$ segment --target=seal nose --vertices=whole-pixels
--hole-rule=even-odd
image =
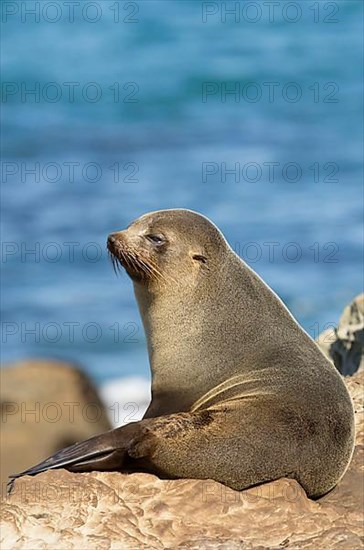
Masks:
[[[112,252],[114,249],[115,251],[115,247],[117,240],[116,234],[111,234],[108,236],[107,243],[107,248]]]
[[[121,232],[116,232],[109,235],[107,241],[107,248],[112,252],[122,245],[123,241],[123,232],[119,231]]]

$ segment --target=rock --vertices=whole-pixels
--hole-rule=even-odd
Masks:
[[[208,480],[162,480],[151,474],[90,473],[73,474],[63,470],[45,472],[33,478],[25,477],[16,482],[13,493],[2,506],[2,550],[35,548],[54,549],[168,549],[193,550],[208,549],[279,550],[284,549],[301,550],[360,550],[363,546],[363,487],[362,483],[364,428],[363,405],[364,373],[359,373],[346,380],[355,404],[357,432],[356,450],[348,472],[333,491],[318,501],[309,500],[299,484],[292,480],[283,479],[240,492],[234,491],[216,482]]]
[[[16,363],[0,369],[1,433],[0,455],[2,494],[9,474],[21,471],[31,466],[65,446],[90,437],[111,428],[102,403],[89,378],[80,370],[69,364],[56,361],[33,360]]]
[[[360,369],[364,370],[364,293],[354,299],[344,310],[337,328],[329,328],[318,336],[317,342],[324,353],[334,364],[341,374],[345,376],[350,376]]]

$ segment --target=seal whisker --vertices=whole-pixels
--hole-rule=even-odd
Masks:
[[[139,264],[138,258],[134,252],[129,250],[128,253],[128,258],[129,266],[130,266],[136,270],[143,279],[146,274],[146,271],[144,270],[142,265]]]
[[[154,279],[155,279],[155,275],[156,273],[152,270],[150,266],[144,262],[139,258],[136,258],[136,261],[140,266],[143,271],[148,274]]]
[[[148,260],[148,264],[144,264],[152,271],[154,271],[155,274],[166,282],[170,282],[168,281],[170,280],[177,284],[177,281],[169,275],[168,274],[168,278],[163,274],[161,272],[151,260]],[[142,261],[140,258],[139,259],[139,261]]]
[[[167,277],[160,272],[152,262],[151,263],[152,267],[155,269],[157,274],[166,281],[166,282],[171,281],[177,285],[179,284],[177,280],[175,279],[170,275],[167,276]]]
[[[108,248],[108,256],[112,264],[113,268],[115,274],[118,275],[116,268],[116,267],[115,263],[116,261],[114,256]]]
[[[125,250],[120,250],[119,254],[120,253],[122,260],[119,259],[121,258],[118,258],[119,264],[121,267],[125,267],[123,266],[123,262],[125,262],[126,266],[130,268],[131,267],[132,269],[133,265],[133,264],[130,263],[129,254],[123,251]]]
[[[115,266],[117,273],[120,273],[122,271],[123,265],[121,260],[118,256],[114,256]]]
[[[149,264],[143,260],[139,257],[136,257],[136,260],[140,263],[142,267],[146,269],[153,277],[155,280],[155,275],[160,276],[158,277],[164,278],[164,277],[155,267],[152,263]]]
[[[166,277],[156,266],[151,260],[142,259],[135,250],[118,247],[115,253],[109,252],[115,273],[118,274],[122,268],[125,267],[136,271],[144,280],[146,277],[156,281],[168,283],[170,280],[177,284],[177,281],[170,276]]]
[[[176,282],[172,277],[168,277],[168,278],[158,270],[156,266],[150,261],[149,265],[148,263],[148,268],[156,275],[157,275],[156,279],[158,280],[162,280],[166,283],[168,283],[170,279],[171,280],[175,282]]]
[[[155,280],[157,279],[156,275],[163,278],[162,274],[157,270],[150,265],[146,261],[141,259],[139,255],[135,251],[128,250],[127,256],[128,256],[127,260],[129,261],[129,266],[130,264],[136,269],[137,269],[140,275],[148,276]]]

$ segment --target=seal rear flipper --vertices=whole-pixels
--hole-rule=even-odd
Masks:
[[[59,451],[50,457],[38,464],[17,474],[10,475],[10,492],[15,479],[27,475],[32,476],[50,469],[65,468],[70,471],[79,472],[97,470],[101,471],[112,470],[120,470],[125,452],[125,444],[128,439],[120,436],[120,428],[91,438],[82,442],[77,443]]]

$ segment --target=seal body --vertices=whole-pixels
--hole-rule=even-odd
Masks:
[[[319,497],[333,488],[346,471],[352,455],[354,443],[354,417],[351,399],[338,372],[298,324],[278,297],[232,250],[219,230],[206,218],[194,212],[180,209],[160,211],[142,216],[126,229],[109,237],[108,246],[115,264],[123,266],[132,279],[147,339],[152,376],[152,400],[143,420],[106,433],[66,449],[25,473],[33,474],[46,469],[64,466],[72,471],[102,470],[147,471],[168,478],[211,478],[238,490],[283,477],[295,478],[312,498]]]

